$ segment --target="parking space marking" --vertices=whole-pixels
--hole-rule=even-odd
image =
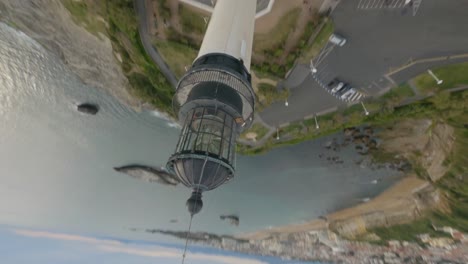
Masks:
[[[358,2],[357,9],[360,9],[365,10],[369,9],[373,10],[378,9],[398,9],[406,7],[408,4],[407,0],[361,0]],[[413,7],[416,2],[420,2],[423,0],[412,0],[413,2]]]
[[[414,17],[417,13],[421,4],[422,4],[422,0],[412,0],[413,10],[413,15]]]

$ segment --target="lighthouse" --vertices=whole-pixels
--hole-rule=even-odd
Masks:
[[[240,134],[251,125],[254,116],[255,96],[251,83],[250,68],[256,8],[256,0],[218,0],[209,23],[198,55],[190,68],[179,82],[173,100],[173,107],[182,126],[181,133],[175,151],[171,156],[166,167],[175,174],[185,186],[191,189],[192,193],[186,204],[191,217],[200,212],[203,206],[202,194],[218,187],[235,178],[236,149],[236,142]]]

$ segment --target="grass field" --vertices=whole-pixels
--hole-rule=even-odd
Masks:
[[[192,33],[201,34],[203,35],[205,33],[207,26],[202,15],[196,12],[195,12],[189,7],[185,5],[181,4],[179,4],[179,13],[181,22],[182,30],[187,33]]]
[[[300,60],[303,63],[309,63],[311,59],[318,55],[321,50],[325,45],[327,43],[330,36],[334,31],[334,26],[333,21],[329,18],[328,18],[323,27],[312,43],[309,48],[306,48]]]
[[[411,97],[415,95],[413,91],[409,85],[405,83],[392,89],[387,93],[382,96],[381,98],[385,100],[394,98],[403,99]]]
[[[369,231],[374,233],[381,238],[380,244],[384,244],[390,240],[397,240],[402,241],[415,242],[420,243],[419,238],[418,240],[417,235],[422,234],[428,234],[434,237],[446,237],[448,234],[439,231],[435,231],[432,227],[432,222],[428,218],[417,220],[408,224],[397,225],[390,227],[384,227],[376,228]]]
[[[440,79],[444,81],[441,85],[437,85],[434,79],[427,73],[425,73],[414,79],[417,86],[422,92],[427,94],[428,92],[439,91],[445,89],[454,88],[468,85],[468,63],[463,63],[459,64],[451,65],[431,70]]]
[[[281,18],[277,26],[267,34],[256,34],[254,37],[254,43],[253,47],[255,52],[261,53],[263,51],[267,50],[278,49],[282,47],[286,41],[288,36],[296,25],[298,17],[301,11],[300,7],[290,11]]]
[[[274,86],[269,84],[264,83],[260,83],[258,86],[257,97],[258,100],[257,109],[259,111],[264,108],[277,101],[284,100],[289,96],[289,90],[285,89],[278,91],[277,87]]]
[[[158,50],[171,69],[179,79],[181,77],[185,74],[185,67],[191,65],[196,57],[198,52],[193,48],[189,47],[188,45],[184,45],[176,42],[168,41],[164,41],[156,40],[155,44]]]
[[[81,1],[66,0],[62,0],[63,5],[67,8],[72,15],[74,22],[84,27],[91,33],[97,36],[101,33],[106,34],[106,25],[103,18],[101,19],[96,13],[92,14],[91,10],[101,9],[104,8],[104,1],[91,2]]]
[[[241,136],[241,138],[247,138],[244,136],[248,133],[256,133],[257,135],[257,140],[259,140],[263,138],[268,132],[269,130],[265,127],[262,125],[258,123],[254,123],[251,128],[244,132]]]

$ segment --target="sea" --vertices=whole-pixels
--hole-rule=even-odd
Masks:
[[[184,204],[191,192],[182,185],[174,187],[140,181],[117,172],[112,168],[129,164],[164,165],[175,148],[180,130],[174,122],[166,119],[157,111],[136,112],[105,92],[85,84],[55,55],[49,52],[33,39],[5,24],[0,24],[0,226],[15,226],[117,237],[127,239],[160,240],[160,236],[144,233],[145,228],[181,231],[187,228],[189,216]],[[304,222],[337,210],[358,204],[367,198],[374,197],[393,184],[402,176],[387,167],[378,169],[355,165],[361,157],[351,148],[339,151],[343,164],[331,163],[320,156],[332,136],[292,146],[275,149],[265,154],[256,156],[238,156],[236,176],[231,182],[204,194],[204,210],[194,218],[192,230],[221,234],[239,234],[277,226]],[[77,112],[76,105],[83,102],[99,104],[100,112],[94,116]],[[237,214],[240,219],[239,227],[220,220],[222,214]]]

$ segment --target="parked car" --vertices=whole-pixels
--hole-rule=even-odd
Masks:
[[[352,89],[352,86],[348,84],[349,85],[347,85],[337,92],[335,93],[337,96],[341,96],[342,95],[351,89]]]
[[[331,91],[331,93],[335,93],[340,90],[345,86],[346,86],[346,83],[342,82],[335,78],[335,79],[331,81],[328,85],[328,87]]]
[[[327,86],[328,86],[328,88],[332,89],[338,82],[339,84],[339,80],[337,78],[333,79],[333,80],[329,82]]]
[[[332,43],[336,45],[341,47],[345,45],[347,41],[345,38],[335,33],[334,33],[330,36],[329,41]]]

